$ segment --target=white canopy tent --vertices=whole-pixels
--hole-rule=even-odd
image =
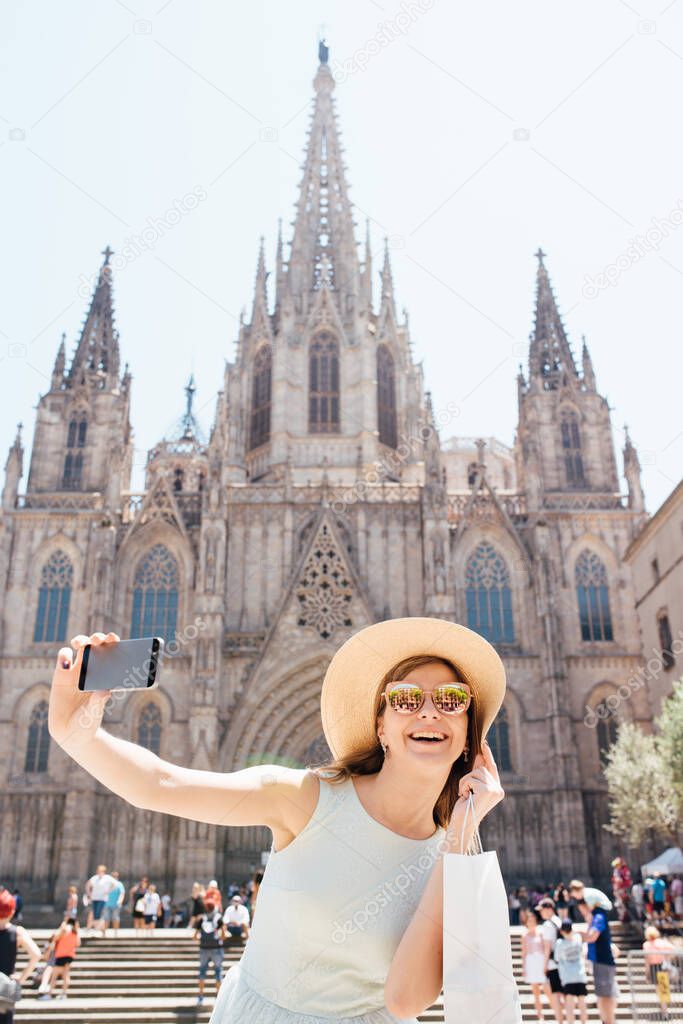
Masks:
[[[680,873],[683,874],[683,851],[678,847],[671,847],[666,850],[655,859],[646,864],[642,865],[642,871],[643,879],[657,872],[663,875],[668,875]]]

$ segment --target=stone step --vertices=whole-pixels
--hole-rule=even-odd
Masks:
[[[69,999],[63,1000],[38,1001],[35,988],[27,989],[15,1015],[16,1022],[23,1024],[172,1024],[185,1021],[201,1024],[208,1021],[213,1006],[215,987],[210,974],[206,980],[206,1003],[200,1008],[196,1003],[197,944],[186,930],[159,930],[144,940],[130,928],[115,938],[85,937],[73,967]],[[643,977],[634,983],[635,1000],[651,1021],[659,1019],[654,989]],[[631,994],[628,987],[626,956],[619,959],[617,975],[623,993],[616,1015],[617,1024],[631,1021]],[[531,989],[521,984],[520,995],[524,1023],[534,1024],[536,1018]],[[512,928],[511,940],[515,978],[521,979],[521,928]],[[443,1024],[443,1002],[440,998],[430,1009],[417,1018],[425,1024]],[[614,937],[625,954],[629,948],[641,948],[638,938],[614,926]],[[227,971],[239,960],[244,950],[244,943],[238,940],[226,947],[224,964]],[[588,997],[588,1019],[591,1024],[599,1023],[595,995]],[[31,931],[41,946],[53,930],[36,930]],[[550,1009],[546,1007],[546,1021],[551,1021]],[[673,1007],[670,1022],[678,1019]]]

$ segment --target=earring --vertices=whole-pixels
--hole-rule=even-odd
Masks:
[[[388,745],[384,742],[383,738],[380,738],[380,744],[381,744],[384,755],[386,755],[386,752],[388,748]]]
[[[462,757],[466,760],[468,756],[469,752],[469,744],[467,741],[462,752]]]

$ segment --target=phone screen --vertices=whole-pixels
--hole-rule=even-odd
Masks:
[[[88,644],[83,648],[81,668],[78,684],[79,691],[94,691],[124,689],[147,689],[156,685],[158,676],[159,658],[164,648],[164,640],[159,637],[145,637],[94,646]]]

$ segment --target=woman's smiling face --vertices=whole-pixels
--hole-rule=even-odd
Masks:
[[[406,714],[395,711],[384,698],[382,702],[384,712],[378,724],[378,734],[389,749],[392,758],[428,758],[437,760],[439,764],[452,763],[461,755],[467,739],[468,723],[472,705],[468,711],[455,715],[441,713],[434,705],[431,694],[426,694],[421,708],[416,713]],[[459,681],[457,675],[446,665],[439,662],[431,662],[412,669],[400,682],[414,684],[427,691],[433,690],[441,684]],[[420,732],[433,732],[444,736],[443,741],[415,740],[412,735]],[[392,682],[385,685],[385,693],[392,688]]]

